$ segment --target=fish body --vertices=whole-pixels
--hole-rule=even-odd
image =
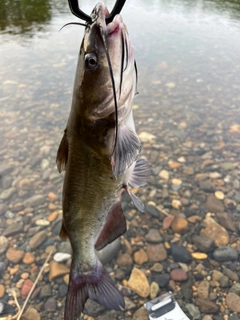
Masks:
[[[106,25],[106,17],[110,14],[103,3],[98,3],[92,13],[92,23],[87,26],[80,50],[75,79],[71,110],[66,129],[57,154],[57,162],[59,171],[66,169],[63,188],[63,221],[60,235],[62,239],[69,238],[73,250],[69,287],[66,302],[64,320],[71,320],[79,319],[79,315],[88,297],[109,309],[119,310],[124,307],[123,297],[98,259],[95,253],[95,249],[100,250],[121,235],[126,231],[126,222],[120,204],[120,196],[123,190],[127,191],[138,208],[142,211],[143,205],[139,199],[129,191],[128,184],[140,186],[146,183],[150,168],[146,161],[138,158],[141,145],[136,133],[132,113],[132,102],[136,92],[136,73],[133,48],[128,37],[127,30],[120,15],[116,15],[111,23]],[[113,79],[110,74],[110,63],[112,71]]]

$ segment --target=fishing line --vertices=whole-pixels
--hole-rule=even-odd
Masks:
[[[60,31],[65,27],[69,25],[78,25],[86,27],[89,25],[85,24],[84,24],[76,22],[72,22],[68,23],[61,27],[62,28],[58,31]]]
[[[122,85],[124,64],[125,52],[124,41],[123,32],[121,32],[121,36],[122,48],[122,56],[121,63],[120,78],[120,84],[119,97],[120,99],[121,93]]]
[[[105,34],[104,35],[103,29],[101,29],[101,33],[107,58],[109,69],[112,85],[113,89],[113,93],[115,110],[115,119],[116,125],[115,136],[115,140],[113,150],[111,156],[112,157],[116,148],[117,141],[118,137],[118,108],[117,101],[115,84],[112,67],[108,50],[107,45]]]

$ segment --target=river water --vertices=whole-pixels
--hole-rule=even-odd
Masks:
[[[239,232],[240,202],[239,184],[240,164],[240,1],[142,0],[127,0],[122,12],[123,17],[134,45],[139,77],[138,89],[139,93],[134,103],[136,128],[143,142],[143,155],[152,163],[153,171],[149,185],[136,192],[147,205],[145,214],[137,213],[131,204],[124,198],[128,223],[128,230],[115,254],[116,259],[107,264],[107,268],[127,298],[127,310],[123,312],[106,312],[100,309],[95,312],[89,307],[86,314],[97,319],[147,319],[145,314],[136,313],[150,297],[142,297],[136,290],[128,291],[126,282],[135,267],[146,275],[149,288],[154,288],[153,282],[158,284],[157,295],[172,289],[186,313],[193,319],[203,319],[205,315],[213,315],[213,319],[239,319],[236,314],[240,300]],[[51,247],[55,252],[70,253],[69,246],[62,243],[58,236],[61,220],[61,200],[62,176],[57,173],[55,162],[56,152],[69,114],[74,76],[79,48],[83,34],[83,28],[79,26],[69,26],[59,31],[65,23],[79,20],[70,13],[67,1],[45,0],[0,0],[0,154],[0,233],[3,237],[0,246],[0,287],[0,302],[6,307],[2,312],[6,314],[15,314],[15,306],[9,290],[14,287],[21,306],[24,300],[23,287],[26,280],[34,281]],[[64,272],[56,277],[48,277],[55,265],[51,262],[43,274],[31,302],[41,319],[60,319],[63,310],[67,279],[63,279]],[[206,257],[197,258],[193,255],[190,260],[182,261],[170,250],[173,243],[191,253],[205,253]],[[83,0],[79,4],[83,11],[89,14],[96,3]],[[147,257],[145,263],[136,259],[136,254],[141,248]],[[31,240],[37,233],[39,242],[32,244]],[[32,254],[30,262],[25,259],[26,251]],[[67,268],[71,265],[69,260],[60,262]],[[175,224],[170,226],[171,217],[175,217]],[[225,252],[225,256],[218,258],[221,250]],[[105,1],[110,9],[113,1]],[[198,244],[205,239],[209,245]],[[237,296],[228,295],[232,290]],[[154,256],[155,251],[161,252]]]

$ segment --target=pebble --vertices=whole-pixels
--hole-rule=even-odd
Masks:
[[[128,253],[124,253],[120,255],[119,255],[116,262],[117,264],[118,265],[122,267],[127,267],[132,266],[133,262],[133,260],[130,254]]]
[[[174,260],[174,261],[179,262],[185,263],[187,264],[191,262],[192,260],[191,254],[189,252],[184,246],[179,246],[175,244],[171,244],[171,254]]]
[[[6,204],[2,203],[0,203],[0,217],[2,215],[7,211],[8,207]]]
[[[37,233],[30,239],[29,244],[29,245],[31,249],[35,249],[39,247],[47,238],[48,237],[46,231],[41,231]]]
[[[40,298],[44,298],[49,297],[52,295],[52,289],[50,284],[46,284],[42,286],[41,289],[40,294]]]
[[[147,253],[149,260],[149,261],[154,262],[160,262],[166,259],[167,258],[167,254],[166,250],[163,245],[164,244],[149,244],[148,242],[147,249]]]
[[[32,253],[28,252],[27,251],[24,255],[23,259],[23,263],[28,265],[33,263],[35,261],[35,257]]]
[[[26,299],[33,285],[33,281],[29,279],[26,279],[23,284],[21,291],[21,297],[24,301]]]
[[[0,200],[7,200],[16,192],[16,188],[14,187],[10,187],[12,188],[6,189],[0,194]]]
[[[182,204],[180,200],[177,200],[176,199],[172,200],[172,204],[171,202],[173,208],[178,209],[182,206]]]
[[[49,276],[49,281],[51,281],[55,279],[56,277],[68,274],[70,271],[70,269],[64,265],[57,262],[53,260],[54,261],[51,261],[49,265],[50,269]]]
[[[208,257],[206,253],[196,252],[194,252],[191,254],[192,258],[193,258],[197,260],[204,260],[208,258],[206,257]]]
[[[235,271],[234,273],[231,269],[225,267],[224,269],[223,267],[223,274],[227,276],[230,280],[234,281],[238,281],[239,280],[238,275]]]
[[[146,308],[143,306],[135,312],[133,316],[132,320],[149,320],[148,312]]]
[[[229,292],[232,292],[238,294],[236,295],[240,295],[240,283],[235,283],[229,290]]]
[[[0,284],[0,298],[3,298],[5,293],[5,288],[3,284]]]
[[[158,283],[153,281],[150,286],[150,297],[151,299],[155,299],[158,295],[159,290],[159,286]]]
[[[170,274],[170,278],[175,281],[179,282],[186,281],[188,278],[188,276],[186,272],[182,269],[174,269],[172,270],[171,270]]]
[[[67,253],[58,252],[54,254],[53,259],[54,261],[59,262],[63,262],[69,259],[70,257],[71,259],[71,254]]]
[[[214,250],[213,255],[215,259],[215,260],[220,261],[226,261],[237,260],[238,258],[238,254],[237,250],[233,248],[230,246],[222,246]]]
[[[141,265],[146,262],[148,261],[148,255],[146,253],[143,249],[140,249],[140,250],[134,253],[134,262],[139,265]]]
[[[60,284],[58,291],[58,295],[61,299],[62,298],[66,297],[68,291],[68,287],[65,283],[61,283],[63,284]]]
[[[35,224],[38,226],[49,226],[50,224],[51,223],[47,220],[41,219],[39,219],[35,221]]]
[[[170,227],[172,223],[175,218],[176,217],[172,215],[168,215],[170,216],[165,217],[162,224],[162,228],[165,230],[166,230]]]
[[[214,194],[210,194],[209,196],[208,194],[207,200],[205,204],[206,208],[211,212],[214,213],[220,212],[224,212],[224,207],[223,203],[220,200],[216,198]]]
[[[25,207],[38,207],[40,205],[44,204],[46,202],[46,198],[44,196],[40,195],[35,195],[31,197],[26,200],[25,201],[24,203]]]
[[[163,170],[159,173],[159,177],[165,180],[169,180],[169,172],[165,170]]]
[[[200,282],[198,287],[197,290],[198,297],[203,298],[208,298],[210,285],[208,281],[205,280]]]
[[[225,196],[223,192],[221,191],[215,191],[215,193],[214,194],[217,199],[222,200],[223,200]]]
[[[204,223],[206,226],[206,228],[202,229],[200,233],[201,236],[206,236],[214,240],[215,245],[218,246],[224,246],[228,244],[229,242],[229,237],[228,233],[225,228],[218,224],[215,220],[210,217],[206,217],[208,218],[204,219]]]
[[[209,299],[202,298],[198,298],[194,301],[196,301],[196,304],[201,312],[208,314],[212,314],[220,312],[219,311],[219,306],[214,303],[214,302],[209,300]]]
[[[200,319],[201,319],[201,314],[198,308],[194,305],[190,303],[188,303],[185,305],[188,311],[192,318],[197,320]]]
[[[153,142],[156,138],[157,137],[149,133],[145,132],[141,132],[138,136],[140,140],[144,143]]]
[[[26,311],[21,317],[21,320],[38,320],[42,319],[40,317],[40,315],[37,310],[30,306],[29,306]]]
[[[47,220],[50,222],[51,222],[55,221],[59,214],[59,212],[58,211],[54,211],[48,216]]]
[[[133,268],[129,279],[127,283],[128,287],[138,294],[139,296],[144,297],[148,297],[148,296],[150,293],[150,289],[148,281],[145,275],[140,269],[134,268]]]
[[[150,270],[153,272],[158,272],[159,273],[163,271],[163,265],[160,263],[154,263],[154,264],[151,268]]]
[[[175,218],[171,224],[171,227],[174,233],[183,234],[187,232],[188,228],[188,221],[184,218],[180,216],[179,216],[175,217]]]
[[[205,236],[194,235],[192,239],[193,241],[193,242],[198,249],[203,252],[206,253],[213,251],[214,247],[214,240],[209,237]]]
[[[233,292],[231,292],[227,294],[226,299],[226,303],[230,310],[236,312],[240,312],[240,296],[239,296],[235,293]]]
[[[231,213],[221,212],[220,213],[216,213],[216,216],[219,222],[222,226],[228,230],[235,232],[236,230],[235,223],[234,225],[233,215]]]
[[[215,190],[215,185],[210,181],[212,180],[201,180],[200,182],[199,180],[199,185],[200,189],[206,192],[214,192]]]
[[[9,226],[4,230],[3,235],[6,237],[13,236],[23,231],[23,222],[17,222],[19,223],[14,223]]]
[[[8,247],[8,239],[4,236],[0,236],[0,254],[4,253],[7,249]]]
[[[19,250],[14,248],[9,248],[6,253],[6,256],[8,260],[14,263],[19,263],[22,259],[24,255],[24,251],[23,250]]]
[[[49,298],[48,298],[46,302],[44,304],[44,309],[48,312],[55,312],[57,308],[57,303],[55,299],[56,298],[51,297]]]
[[[146,236],[145,237],[148,242],[153,243],[158,243],[162,241],[162,237],[160,235],[159,231],[155,229],[150,229]]]

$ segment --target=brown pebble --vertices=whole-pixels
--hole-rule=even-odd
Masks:
[[[24,251],[22,250],[18,250],[14,248],[9,248],[6,253],[6,256],[8,260],[14,263],[17,263],[21,261],[23,257],[24,253]]]
[[[159,262],[165,260],[167,258],[167,254],[166,250],[163,245],[163,244],[159,243],[161,244],[148,244],[147,247],[147,253],[149,260],[149,261],[154,262]]]
[[[117,262],[116,260],[117,265],[122,266],[131,266],[133,263],[132,257],[129,255],[131,254],[125,253],[123,255],[122,253],[119,257],[118,255]]]
[[[173,215],[168,215],[170,216],[165,217],[162,224],[163,229],[166,230],[170,227],[172,223],[175,218]]]
[[[174,233],[183,234],[187,232],[188,228],[188,222],[185,218],[178,216],[176,216],[171,225],[171,227]]]
[[[147,279],[144,273],[140,270],[136,268],[133,268],[128,283],[128,287],[138,294],[138,295],[142,297],[146,297],[149,295],[150,291],[150,287]]]
[[[141,265],[146,262],[148,261],[148,257],[146,253],[143,249],[140,249],[140,250],[134,253],[134,262],[140,265]]]
[[[53,211],[48,217],[47,220],[50,222],[54,222],[52,221],[56,220],[57,216],[58,218],[59,212],[57,211]]]
[[[240,298],[236,293],[232,292],[228,293],[226,297],[226,301],[227,305],[231,311],[238,312],[236,313],[240,312]]]
[[[23,263],[26,264],[32,264],[35,260],[35,258],[33,254],[29,252],[26,252],[23,258]]]
[[[63,275],[68,274],[70,270],[64,264],[58,263],[53,260],[54,261],[51,261],[49,265],[50,269],[49,276],[49,281],[51,281],[57,277]]]
[[[3,297],[5,293],[5,289],[4,285],[0,284],[0,298],[2,298]]]
[[[29,276],[29,273],[28,272],[24,272],[21,274],[21,278],[26,280]]]
[[[58,197],[55,193],[51,192],[48,194],[49,199],[52,201],[56,201]]]
[[[27,298],[28,294],[30,291],[33,285],[33,281],[29,279],[26,279],[23,284],[21,291],[21,296],[24,301]]]
[[[185,281],[188,279],[188,276],[186,272],[182,269],[172,269],[170,273],[170,277],[172,280],[180,282]]]

